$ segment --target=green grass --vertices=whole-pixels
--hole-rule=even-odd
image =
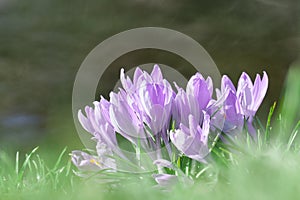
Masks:
[[[220,164],[216,164],[207,168],[199,174],[199,180],[196,184],[191,186],[179,185],[174,186],[170,191],[163,191],[154,187],[154,183],[148,179],[143,180],[135,178],[128,179],[118,184],[112,185],[106,185],[101,183],[96,179],[79,179],[72,171],[72,167],[70,164],[69,157],[64,150],[55,163],[50,167],[45,165],[45,161],[38,156],[35,149],[26,156],[25,160],[21,163],[17,153],[15,162],[4,152],[0,153],[1,164],[0,199],[93,199],[182,199],[184,198],[195,199],[229,199],[296,199],[300,193],[300,186],[298,182],[300,177],[299,173],[300,167],[299,146],[291,151],[284,151],[284,146],[280,147],[276,145],[272,147],[268,147],[263,150],[252,148],[245,148],[247,153],[234,153],[230,156],[226,158],[227,166]]]
[[[15,156],[15,160],[11,160],[13,156],[4,151],[0,151],[0,164],[1,162],[0,171],[0,199],[18,199],[18,197],[24,197],[28,195],[36,195],[41,194],[45,192],[57,192],[66,193],[71,189],[73,182],[73,178],[77,178],[72,174],[71,167],[71,163],[67,157],[66,159],[66,147],[60,154],[55,162],[49,167],[42,158],[37,154],[38,148],[37,146],[28,154],[21,158],[18,151]]]
[[[71,164],[69,152],[72,150],[66,148],[56,155],[57,159],[53,160],[52,150],[40,157],[39,152],[44,147],[34,148],[30,153],[23,155],[20,151],[13,154],[6,150],[0,148],[0,199],[102,199],[186,199],[283,199],[297,199],[300,195],[300,155],[300,146],[298,134],[300,125],[299,116],[299,98],[295,98],[300,90],[298,78],[295,74],[300,74],[299,68],[292,68],[287,79],[286,88],[283,100],[279,102],[278,107],[273,106],[270,110],[265,128],[258,122],[259,137],[255,143],[248,136],[233,145],[222,145],[218,143],[212,148],[212,155],[215,161],[203,167],[195,176],[196,182],[192,185],[178,184],[168,189],[157,188],[151,176],[147,175],[140,176],[118,173],[111,174],[103,172],[88,178],[81,178],[75,175],[76,168]],[[108,184],[98,179],[100,175],[108,181],[112,179],[117,180]],[[184,157],[178,164],[184,163]]]

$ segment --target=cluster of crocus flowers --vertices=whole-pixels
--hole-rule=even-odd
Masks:
[[[222,76],[221,88],[216,89],[216,98],[213,98],[213,84],[210,77],[204,78],[200,73],[196,73],[187,83],[186,89],[180,88],[174,83],[176,90],[172,88],[171,84],[164,78],[158,65],[154,65],[151,75],[137,67],[132,80],[127,76],[122,68],[120,77],[122,86],[117,93],[111,92],[109,101],[101,97],[100,101],[94,101],[94,108],[87,106],[85,110],[85,116],[80,109],[78,113],[78,118],[84,129],[90,133],[96,144],[96,150],[95,154],[78,151],[72,151],[72,162],[82,171],[100,171],[105,169],[114,172],[120,171],[141,172],[155,171],[154,179],[160,184],[164,185],[175,180],[182,171],[176,168],[175,164],[182,157],[188,158],[192,163],[207,163],[210,152],[209,142],[211,137],[226,135],[230,138],[243,133],[245,127],[254,140],[257,132],[253,126],[253,119],[266,93],[268,86],[268,77],[264,71],[262,78],[257,74],[254,84],[246,73],[242,73],[236,88],[227,75]],[[134,151],[121,147],[124,142]],[[172,173],[166,173],[171,169]]]

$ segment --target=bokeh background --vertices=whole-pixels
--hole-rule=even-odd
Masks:
[[[268,72],[270,83],[268,94],[259,112],[261,121],[265,121],[267,112],[274,101],[280,100],[286,74],[290,66],[296,61],[299,55],[299,22],[300,4],[298,0],[244,0],[212,1],[186,0],[182,1],[168,0],[52,0],[0,0],[0,147],[27,151],[37,146],[59,152],[64,146],[68,146],[69,150],[83,147],[74,127],[71,106],[72,87],[76,73],[81,63],[90,51],[99,43],[109,37],[122,31],[138,27],[151,26],[170,28],[188,35],[198,41],[208,52],[214,60],[222,74],[227,74],[236,82],[242,71],[246,71],[254,78],[256,73],[260,73],[264,70]],[[127,54],[112,64],[105,80],[107,84],[100,86],[100,93],[106,96],[118,77],[120,67],[150,62],[158,62],[181,67],[187,75],[194,73],[193,69],[185,62],[168,53],[151,50],[146,50]]]

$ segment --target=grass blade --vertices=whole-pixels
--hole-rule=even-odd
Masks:
[[[57,160],[53,169],[53,171],[56,171],[58,169],[59,165],[61,162],[62,158],[65,153],[67,149],[67,147],[65,147],[60,154]]]
[[[271,119],[273,115],[276,105],[276,102],[274,102],[274,103],[271,107],[269,112],[267,122],[265,134],[265,143],[268,143],[270,137],[271,123]]]
[[[292,132],[291,137],[290,135],[289,141],[287,147],[287,151],[289,151],[298,133],[298,131],[300,127],[300,119]]]
[[[26,156],[26,158],[18,174],[18,184],[23,178],[23,177],[25,170],[28,165],[30,161],[30,159],[34,153],[38,150],[39,147],[35,147],[37,148],[34,148],[28,156]]]
[[[19,173],[19,151],[17,151],[16,155],[16,159],[15,170],[17,176]]]

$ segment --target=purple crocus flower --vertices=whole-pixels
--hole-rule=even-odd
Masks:
[[[81,151],[72,151],[72,161],[73,163],[79,170],[84,171],[98,171],[104,169],[116,169],[116,165],[114,159],[108,157],[102,156],[98,156],[100,155],[94,156],[89,154]]]
[[[212,98],[213,86],[211,78],[209,77],[205,80],[200,73],[196,73],[188,82],[186,89],[186,93],[182,88],[177,87],[178,92],[175,99],[175,104],[173,108],[173,115],[175,120],[179,125],[181,123],[188,127],[189,121],[189,115],[193,115],[197,123],[201,125],[203,118],[203,110],[206,110],[207,107]]]
[[[90,154],[80,151],[72,151],[72,161],[75,166],[79,169],[85,171],[97,171],[101,170],[102,166],[100,163],[100,162],[96,156],[91,156]]]
[[[256,132],[256,131],[252,124],[253,118],[262,102],[266,94],[268,86],[268,77],[265,71],[263,74],[262,80],[259,74],[256,75],[256,78],[253,84],[249,76],[244,72],[243,72],[240,78],[238,83],[237,94],[236,94],[239,102],[242,109],[241,110],[247,120],[247,124],[248,132],[253,136],[255,136]]]
[[[145,71],[143,71],[138,68],[135,70],[133,81],[128,77],[126,77],[123,70],[121,70],[121,82],[123,86],[124,90],[127,95],[127,100],[134,113],[139,116],[136,118],[139,119],[140,123],[139,127],[143,127],[145,132],[144,133],[145,138],[156,138],[154,139],[148,139],[150,149],[160,149],[161,145],[161,138],[165,144],[171,155],[170,148],[168,142],[167,130],[170,124],[171,112],[175,94],[170,84],[167,80],[163,79],[162,73],[158,65],[154,65],[152,72],[149,74]]]
[[[259,74],[256,75],[256,78],[253,84],[249,76],[244,72],[243,72],[238,82],[238,85],[236,94],[240,104],[241,105],[243,114],[247,117],[253,117],[261,104],[266,94],[268,86],[268,77],[265,71],[263,74],[262,80]]]
[[[189,126],[187,127],[183,124],[181,123],[179,129],[170,132],[170,138],[172,142],[176,147],[176,148],[187,156],[191,158],[200,162],[205,162],[204,158],[208,155],[209,151],[208,148],[208,144],[207,144],[210,127],[210,116],[204,112],[204,118],[203,123],[201,128],[199,124],[198,124],[193,115],[189,115]]]
[[[252,125],[252,120],[258,109],[266,93],[268,86],[268,78],[266,72],[263,72],[263,77],[261,80],[260,75],[257,74],[254,84],[252,82],[249,76],[244,72],[243,72],[238,82],[237,91],[229,78],[225,74],[222,78],[221,91],[217,90],[217,97],[219,98],[226,96],[223,107],[225,121],[223,129],[223,132],[227,133],[231,133],[231,135],[241,132],[244,126],[244,120],[247,120],[247,124],[248,130],[251,135],[255,136],[255,130]]]
[[[94,108],[87,106],[86,106],[85,110],[86,116],[83,115],[81,110],[79,110],[78,115],[79,120],[84,129],[90,133],[96,138],[106,141],[111,147],[112,148],[116,147],[117,145],[116,135],[112,126],[111,121],[109,116],[109,112],[110,102],[109,102],[102,97],[101,98],[100,102],[95,101],[93,104],[94,104]]]
[[[79,120],[81,124],[85,130],[92,134],[92,138],[97,144],[96,146],[97,156],[92,156],[95,162],[91,163],[88,162],[88,159],[91,159],[91,155],[89,155],[83,152],[81,153],[77,151],[72,156],[76,165],[80,166],[77,159],[80,159],[83,163],[90,164],[87,166],[94,166],[95,168],[95,163],[101,163],[101,168],[107,167],[107,168],[111,167],[115,167],[115,161],[109,157],[113,156],[117,156],[122,158],[128,160],[124,155],[119,147],[117,142],[115,129],[112,125],[109,114],[109,108],[111,103],[105,100],[102,96],[100,102],[94,101],[94,108],[86,106],[85,110],[86,116],[79,109],[78,116]]]
[[[150,76],[148,73],[137,68],[134,74],[133,82],[129,77],[125,77],[124,70],[121,70],[121,82],[123,87],[125,91],[130,97],[130,102],[133,106],[134,110],[138,111],[143,115],[138,118],[142,118],[143,122],[147,124],[153,133],[155,135],[163,131],[165,131],[168,126],[171,115],[171,111],[172,105],[175,95],[174,91],[168,81],[163,78],[161,71],[158,65],[154,65],[153,69]]]
[[[220,106],[219,113],[216,114],[216,118],[220,120],[223,116],[223,122],[222,127],[217,127],[219,128],[225,133],[234,132],[239,134],[242,130],[244,122],[244,117],[241,113],[241,107],[236,96],[236,90],[232,82],[229,78],[228,76],[224,75],[222,78],[221,86],[221,90],[216,89],[217,98],[218,100],[223,99],[221,100],[222,104]]]
[[[110,92],[110,99],[111,105],[109,110],[111,122],[113,126],[115,131],[119,133],[125,138],[131,142],[137,145],[139,140],[142,138],[146,138],[146,136],[144,130],[144,126],[142,117],[141,112],[138,108],[134,103],[133,101],[129,101],[130,98],[129,95],[122,89],[117,93]]]

